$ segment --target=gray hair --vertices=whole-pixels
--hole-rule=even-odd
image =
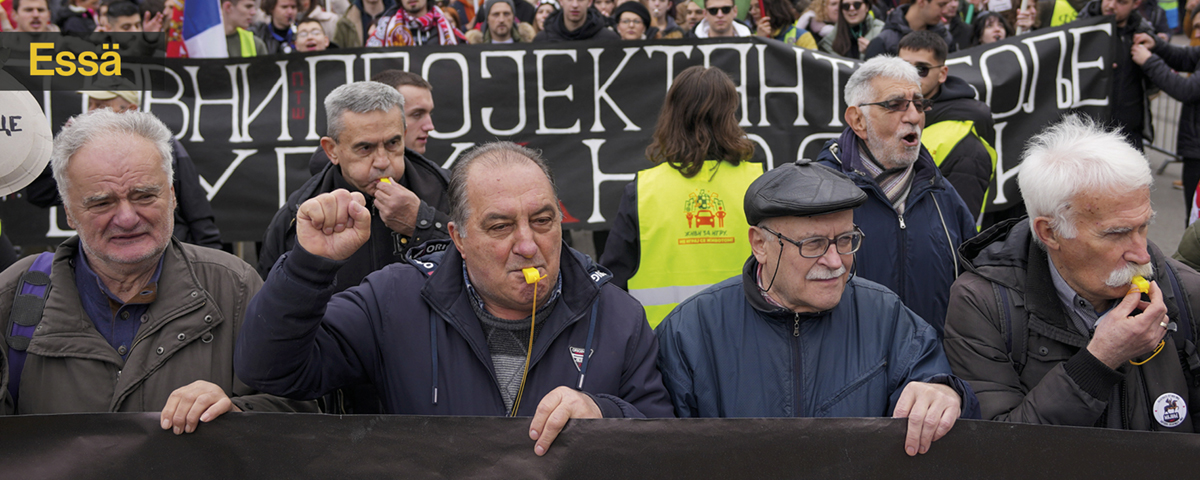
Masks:
[[[335,140],[339,140],[340,135],[344,129],[343,114],[348,111],[359,114],[364,114],[377,111],[387,112],[394,108],[400,108],[403,117],[405,100],[397,89],[382,83],[371,81],[365,81],[346,84],[335,89],[325,98],[324,102],[327,118],[327,135]]]
[[[1074,238],[1077,234],[1075,219],[1078,212],[1072,208],[1072,202],[1077,195],[1087,192],[1111,192],[1121,194],[1151,186],[1152,178],[1148,161],[1143,155],[1126,142],[1123,136],[1115,131],[1107,129],[1088,117],[1073,113],[1030,139],[1018,175],[1018,184],[1029,215],[1031,230],[1036,217],[1049,217],[1051,229],[1064,238]],[[1035,234],[1034,239],[1041,246],[1041,239]]]
[[[471,213],[467,195],[468,172],[475,163],[486,162],[496,167],[509,166],[526,162],[533,163],[541,170],[550,183],[557,199],[557,189],[550,168],[539,152],[510,142],[492,142],[478,146],[467,153],[456,162],[451,174],[448,189],[448,195],[450,203],[450,219],[458,226],[457,230],[460,237],[466,237],[465,224]],[[561,220],[561,211],[557,211],[558,215]]]
[[[920,88],[920,78],[915,67],[898,57],[887,55],[881,55],[873,58],[860,65],[859,69],[852,74],[844,88],[844,98],[848,106],[855,106],[873,101],[877,94],[872,81],[879,77],[908,82]]]
[[[72,117],[55,138],[51,158],[52,175],[57,185],[59,194],[65,203],[69,202],[67,192],[69,187],[66,172],[72,157],[81,149],[91,141],[122,134],[141,137],[151,142],[159,153],[161,165],[168,178],[168,186],[173,184],[174,179],[173,162],[173,138],[169,129],[153,114],[140,111],[130,111],[118,114],[109,109],[98,109]]]

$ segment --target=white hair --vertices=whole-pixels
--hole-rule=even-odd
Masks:
[[[98,109],[72,117],[55,138],[51,159],[52,175],[57,184],[58,192],[64,203],[68,202],[67,192],[69,187],[66,172],[72,157],[89,142],[122,134],[141,137],[152,143],[159,154],[162,167],[167,176],[168,186],[173,184],[174,176],[173,166],[172,137],[170,130],[155,116],[149,112],[133,111],[116,113],[109,109]]]
[[[1127,143],[1122,135],[1107,129],[1085,116],[1072,114],[1030,139],[1020,167],[1018,182],[1029,216],[1031,230],[1036,217],[1050,218],[1050,227],[1057,234],[1065,238],[1074,238],[1077,234],[1075,223],[1077,211],[1071,207],[1075,197],[1086,192],[1111,192],[1117,195],[1150,187],[1152,180],[1149,164],[1145,156]],[[1041,239],[1035,234],[1034,239],[1041,246]]]
[[[877,94],[873,85],[873,80],[878,77],[893,79],[910,83],[914,86],[920,88],[920,78],[915,67],[898,57],[887,55],[881,55],[873,58],[860,65],[859,69],[852,74],[844,88],[844,98],[848,106],[855,106],[873,101]]]
[[[344,128],[343,116],[346,111],[362,114],[378,111],[388,112],[393,108],[400,108],[402,117],[404,113],[405,99],[396,88],[382,83],[371,81],[348,83],[340,86],[327,95],[324,101],[327,117],[327,135],[337,141]],[[401,126],[406,127],[402,122]]]

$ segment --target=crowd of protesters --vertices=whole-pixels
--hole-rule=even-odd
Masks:
[[[896,5],[887,0],[697,0],[489,0],[479,3],[414,0],[222,0],[228,56],[247,57],[338,48],[758,36],[864,61],[844,85],[845,128],[817,156],[764,171],[736,118],[738,92],[726,72],[698,65],[681,71],[667,92],[646,157],[652,164],[627,185],[602,257],[595,261],[564,242],[561,204],[547,158],[513,142],[494,142],[467,151],[449,171],[424,156],[433,126],[433,85],[414,73],[391,70],[336,88],[324,100],[327,130],[310,162],[311,179],[290,194],[265,231],[257,269],[218,249],[220,235],[188,154],[153,114],[139,111],[137,95],[86,91],[90,111],[73,119],[56,135],[50,170],[29,189],[44,205],[61,204],[76,234],[53,252],[25,257],[0,273],[0,414],[161,411],[161,428],[183,434],[232,411],[531,416],[529,438],[542,456],[572,418],[852,416],[907,418],[904,452],[923,455],[962,418],[1117,429],[1186,432],[1200,430],[1200,356],[1196,350],[1200,301],[1200,234],[1188,232],[1176,261],[1146,238],[1153,221],[1150,168],[1142,151],[1148,96],[1154,87],[1184,101],[1180,146],[1189,192],[1200,178],[1200,149],[1194,143],[1200,83],[1176,72],[1200,71],[1200,48],[1171,45],[1172,21],[1190,29],[1198,0],[1166,9],[1152,0],[1046,0],[995,13],[982,1],[921,0]],[[1100,14],[1111,16],[1124,47],[1115,52],[1108,123],[1070,114],[1043,129],[1022,153],[1018,180],[1028,216],[989,216],[986,201],[996,162],[996,131],[989,108],[946,63],[948,53]],[[106,32],[159,32],[181,21],[175,1],[15,0],[0,29],[102,36]],[[150,34],[141,49],[166,40]]]

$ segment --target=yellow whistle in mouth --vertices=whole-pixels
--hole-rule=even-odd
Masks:
[[[546,276],[540,275],[537,269],[532,267],[521,269],[527,283],[528,284],[533,284]]]
[[[392,183],[389,177],[381,177],[378,182],[391,184]]]
[[[1132,284],[1142,293],[1148,294],[1150,289],[1150,283],[1144,277],[1140,276],[1134,276],[1132,279]]]

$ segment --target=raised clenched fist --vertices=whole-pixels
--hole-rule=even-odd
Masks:
[[[297,241],[307,251],[316,255],[334,260],[344,260],[358,250],[370,237],[371,216],[365,205],[365,198],[362,193],[340,189],[319,195],[304,202],[297,212],[296,223]]]

